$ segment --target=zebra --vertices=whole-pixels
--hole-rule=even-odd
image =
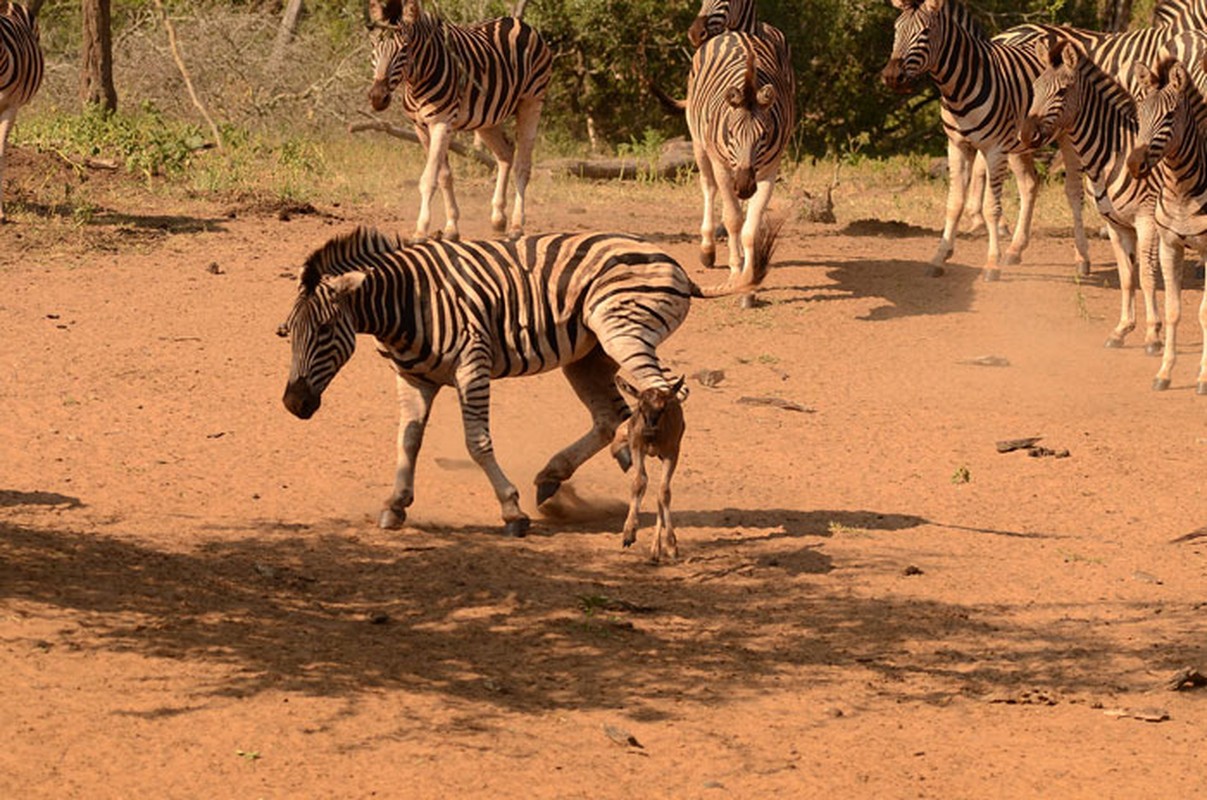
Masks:
[[[931,260],[931,275],[940,275],[953,253],[956,229],[965,205],[970,170],[977,152],[984,154],[989,188],[986,221],[989,242],[983,278],[990,281],[1000,279],[1000,266],[1019,263],[1028,241],[1038,183],[1031,151],[1019,142],[1017,132],[1018,119],[1030,104],[1031,84],[1041,70],[1033,43],[1048,30],[1038,25],[1022,26],[994,39],[988,38],[970,11],[960,0],[891,0],[899,10],[892,53],[880,77],[890,89],[908,92],[925,73],[933,76],[941,94],[941,115],[948,139],[949,187],[945,224],[938,249]],[[1066,166],[1065,189],[1072,213],[1078,274],[1088,274],[1090,261],[1082,216],[1083,192],[1075,155],[1063,140],[1059,142]],[[999,242],[1002,184],[1007,164],[1018,182],[1020,198],[1019,216],[1013,239],[1002,258]]]
[[[44,69],[44,59],[40,47],[38,26],[35,16],[22,5],[4,0],[0,0],[0,224],[7,221],[3,207],[3,185],[8,137],[19,109],[30,101],[40,87]]]
[[[686,114],[703,196],[700,257],[705,267],[714,265],[716,248],[715,199],[720,192],[725,227],[728,233],[730,281],[749,275],[757,260],[756,237],[777,176],[779,164],[795,121],[795,79],[787,47],[747,33],[728,32],[707,39],[693,55],[686,102]],[[751,306],[754,297],[746,295],[741,304]],[[742,200],[750,200],[743,217]]]
[[[1165,28],[1176,31],[1202,30],[1207,29],[1207,0],[1158,0],[1153,9],[1152,26]]]
[[[1036,43],[1036,52],[1045,68],[1035,81],[1033,101],[1019,129],[1019,139],[1029,147],[1038,148],[1059,135],[1066,137],[1093,189],[1098,210],[1106,220],[1120,280],[1121,296],[1121,319],[1106,341],[1106,347],[1121,347],[1126,337],[1135,327],[1134,293],[1138,269],[1145,304],[1146,322],[1145,351],[1154,356],[1161,350],[1161,324],[1155,298],[1155,277],[1157,265],[1157,241],[1152,214],[1158,188],[1153,175],[1133,179],[1124,163],[1136,139],[1137,123],[1133,99],[1116,74],[1104,70],[1071,31]]]
[[[1138,179],[1156,171],[1160,185],[1154,215],[1160,239],[1160,264],[1165,286],[1165,314],[1166,334],[1162,362],[1152,386],[1159,391],[1169,388],[1176,359],[1177,330],[1181,315],[1181,285],[1185,244],[1202,251],[1207,245],[1207,126],[1207,106],[1201,93],[1207,81],[1207,67],[1200,56],[1190,62],[1190,70],[1183,62],[1170,58],[1161,59],[1153,68],[1137,64],[1135,94],[1138,130],[1134,146],[1127,158],[1128,170]],[[1199,311],[1199,320],[1203,335],[1203,347],[1196,389],[1198,395],[1207,397],[1207,290],[1206,285]],[[1199,39],[1198,52],[1207,47],[1207,34],[1183,34]]]
[[[522,234],[525,221],[525,197],[539,121],[552,70],[552,52],[536,30],[517,18],[506,17],[467,26],[453,25],[423,10],[418,0],[369,0],[371,19],[381,28],[374,46],[374,81],[368,96],[374,110],[385,111],[396,88],[402,85],[402,105],[428,155],[419,185],[421,201],[415,236],[427,237],[431,216],[431,201],[437,184],[441,189],[446,212],[445,238],[459,238],[459,213],[447,153],[452,131],[474,131],[494,154],[498,165],[491,215],[492,228],[515,238]],[[508,178],[514,164],[515,197],[510,230],[505,210]],[[502,128],[503,122],[515,116],[515,145],[510,142]]]
[[[688,37],[693,47],[698,48],[708,39],[728,31],[741,32],[760,37],[787,48],[786,38],[780,29],[757,20],[755,0],[703,0],[700,10],[688,30]]]
[[[612,442],[617,430],[631,413],[614,380],[619,373],[639,389],[670,388],[655,348],[683,323],[693,298],[722,296],[751,291],[761,283],[771,258],[778,228],[768,227],[760,238],[750,281],[713,287],[699,287],[669,254],[637,237],[608,233],[556,233],[499,241],[405,243],[364,227],[332,239],[310,256],[300,270],[298,296],[278,334],[292,338],[292,361],[283,403],[292,414],[307,420],[319,409],[323,391],[354,351],[357,334],[371,334],[394,368],[401,411],[394,487],[378,520],[381,528],[400,528],[413,501],[415,464],[434,397],[442,386],[454,386],[459,395],[468,453],[487,475],[500,503],[507,534],[524,535],[530,522],[518,503],[518,492],[495,460],[489,426],[490,380],[524,376],[559,368],[593,417],[592,429],[555,455],[535,478],[538,505],[550,499],[583,462]],[[627,469],[628,449],[619,447],[615,457]]]

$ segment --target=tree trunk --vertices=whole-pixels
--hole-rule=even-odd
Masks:
[[[1132,14],[1133,0],[1105,0],[1101,17],[1104,31],[1119,32],[1125,31],[1129,28]]]
[[[302,8],[302,0],[289,0],[286,4],[279,29],[269,61],[270,71],[274,69],[280,63],[284,56],[286,48],[293,38],[296,32]]]
[[[117,96],[113,81],[110,0],[82,0],[83,33],[80,96],[84,105],[99,105],[111,112],[117,109]]]

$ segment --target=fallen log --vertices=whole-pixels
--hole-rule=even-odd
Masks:
[[[383,120],[371,120],[349,124],[348,129],[350,133],[356,133],[367,130],[378,131],[417,144],[422,144],[413,130],[396,125]],[[448,148],[453,152],[464,157],[472,159],[485,166],[493,169],[496,165],[495,160],[489,155],[476,149],[467,147],[459,142],[451,140]]]
[[[682,140],[673,140],[663,145],[658,161],[628,157],[623,158],[580,160],[566,160],[552,163],[548,166],[555,172],[583,178],[603,180],[630,180],[642,178],[674,179],[684,170],[695,170],[696,164],[690,142]]]

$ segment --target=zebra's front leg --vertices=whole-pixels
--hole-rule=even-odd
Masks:
[[[1200,396],[1207,396],[1207,277],[1205,277],[1203,295],[1199,309],[1199,320],[1203,341],[1199,372],[1196,387],[1196,394]]]
[[[1062,136],[1058,142],[1065,166],[1064,185],[1067,202],[1071,211],[1075,252],[1075,272],[1078,277],[1088,277],[1091,272],[1091,262],[1088,239],[1084,223],[1084,197],[1085,193],[1082,169],[1076,152],[1066,137]]]
[[[1145,351],[1147,355],[1157,356],[1162,354],[1163,347],[1162,343],[1163,325],[1156,295],[1156,276],[1160,268],[1160,239],[1153,216],[1153,209],[1149,208],[1137,215],[1135,222],[1137,237],[1137,266],[1139,273],[1139,280],[1145,308]]]
[[[564,481],[569,480],[579,467],[614,440],[623,422],[630,414],[628,405],[617,389],[614,379],[618,365],[597,345],[587,356],[564,367],[563,373],[578,397],[588,409],[592,418],[592,428],[580,438],[554,455],[535,478],[538,506],[554,496]],[[616,459],[625,470],[631,458],[627,442],[616,444],[614,450]]]
[[[743,242],[742,229],[744,222],[744,216],[742,206],[735,189],[733,176],[728,169],[715,170],[722,209],[723,220],[726,228],[729,253],[728,265],[730,272],[728,280],[732,282],[740,276],[743,268]]]
[[[706,268],[714,268],[716,258],[716,225],[715,214],[717,183],[711,159],[700,144],[692,142],[699,171],[699,180],[703,198],[703,209],[701,227],[700,262]]]
[[[379,519],[379,526],[384,529],[397,529],[402,527],[406,517],[406,509],[413,503],[415,465],[422,442],[432,403],[439,390],[439,385],[420,382],[400,374],[396,379],[400,416],[400,420],[397,438],[397,461],[393,492],[386,502]]]
[[[455,376],[459,396],[467,451],[472,459],[483,469],[499,501],[507,534],[518,537],[525,536],[531,522],[519,507],[519,492],[502,471],[494,455],[489,425],[490,383],[490,352],[482,346],[467,353]]]
[[[1028,246],[1034,208],[1038,189],[1038,179],[1034,164],[1033,156],[1029,153],[1011,154],[1007,157],[1008,164],[1016,179],[1020,199],[1019,214],[1013,238],[1001,262],[1004,266],[1021,264],[1023,250]],[[987,158],[990,168],[990,180],[994,190],[993,204],[990,209],[996,221],[1001,220],[1001,189],[1003,180],[997,176],[1000,169],[994,169],[992,160]],[[986,273],[986,280],[997,279]]]
[[[1168,389],[1171,383],[1172,370],[1176,363],[1177,331],[1181,314],[1181,281],[1184,265],[1184,246],[1179,242],[1168,241],[1162,235],[1159,259],[1165,285],[1165,338],[1162,363],[1153,382],[1153,390],[1160,391]]]
[[[516,148],[507,139],[501,127],[485,127],[477,130],[478,136],[495,157],[497,166],[496,181],[491,203],[491,226],[494,233],[503,233],[507,228],[507,219],[505,211],[507,186]]]
[[[944,227],[938,249],[932,259],[929,273],[932,277],[943,274],[943,266],[954,254],[954,243],[959,221],[964,209],[972,165],[976,152],[971,145],[948,140],[949,187]]]
[[[772,194],[776,178],[776,170],[772,170],[771,174],[758,181],[756,191],[748,202],[744,221],[741,232],[742,268],[742,277],[747,279],[752,271],[755,254],[755,242],[763,220],[763,216]],[[742,296],[740,302],[741,308],[753,308],[755,296],[752,292]]]
[[[1135,304],[1134,299],[1137,271],[1137,239],[1135,231],[1117,223],[1108,220],[1108,230],[1113,251],[1115,256],[1120,285],[1121,316],[1119,322],[1106,341],[1105,348],[1118,348],[1123,346],[1126,337],[1135,327]]]
[[[447,123],[438,122],[426,127],[427,147],[427,160],[419,182],[420,198],[420,207],[416,221],[415,237],[420,240],[427,239],[429,230],[431,217],[431,203],[441,171],[448,168],[447,153],[450,140],[450,131]],[[451,180],[449,186],[451,192]]]

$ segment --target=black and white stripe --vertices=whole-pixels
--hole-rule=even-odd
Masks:
[[[490,220],[496,232],[507,229],[506,189],[514,158],[516,192],[510,228],[513,237],[521,234],[525,221],[525,198],[541,110],[551,76],[552,53],[537,31],[517,18],[506,17],[467,26],[451,24],[421,9],[419,0],[370,0],[370,13],[376,24],[383,27],[374,46],[374,81],[369,97],[375,110],[385,110],[395,89],[401,88],[403,110],[412,121],[429,157],[420,180],[421,203],[415,235],[427,236],[431,217],[431,197],[439,184],[446,208],[445,238],[457,238],[459,216],[447,154],[452,131],[474,131],[497,158],[498,170]],[[514,146],[501,129],[504,122],[514,116],[516,121]]]
[[[1185,245],[1194,246],[1201,254],[1207,246],[1207,117],[1207,106],[1202,93],[1207,83],[1207,74],[1201,55],[1185,62],[1169,58],[1161,60],[1153,69],[1138,65],[1135,93],[1138,128],[1134,147],[1127,160],[1128,168],[1137,179],[1155,171],[1159,187],[1154,216],[1160,239],[1160,263],[1166,291],[1165,314],[1166,335],[1162,363],[1152,385],[1159,390],[1168,389],[1176,360],[1177,331],[1181,315],[1181,285]],[[1207,290],[1198,312],[1204,339],[1197,386],[1198,395],[1207,395]],[[1186,33],[1181,36],[1198,41],[1180,47],[1184,52],[1207,53],[1207,33]]]
[[[757,18],[755,0],[703,0],[699,12],[688,31],[689,39],[694,47],[699,47],[709,38],[717,36],[727,31],[745,32],[756,36],[762,33]]]
[[[780,162],[795,123],[795,78],[786,44],[742,32],[727,32],[706,39],[694,54],[687,91],[686,114],[700,176],[704,207],[701,228],[701,260],[709,267],[715,262],[715,199],[719,192],[729,241],[731,280],[751,271],[755,257],[755,241],[774,186]],[[741,201],[749,200],[743,215]]]
[[[1158,0],[1153,9],[1153,27],[1163,27],[1174,31],[1207,30],[1207,0]]]
[[[1029,239],[1038,182],[1030,149],[1019,142],[1016,127],[1030,104],[1033,81],[1041,70],[1033,45],[1047,30],[1031,24],[991,40],[961,0],[892,0],[901,13],[896,21],[893,51],[881,77],[887,85],[899,91],[910,91],[923,76],[932,76],[941,94],[941,116],[949,143],[950,187],[944,231],[932,262],[934,275],[952,255],[958,222],[963,211],[974,157],[979,152],[985,159],[989,185],[986,204],[986,228],[990,239],[983,276],[990,281],[1000,276],[1000,265],[1018,263]],[[1066,165],[1066,192],[1072,212],[1079,273],[1089,272],[1089,253],[1081,215],[1082,187],[1074,153],[1062,144]],[[1020,212],[1013,239],[1003,256],[999,243],[1002,183],[1008,165],[1019,184]]]
[[[668,253],[636,237],[605,233],[552,234],[502,241],[404,243],[364,228],[330,241],[309,258],[301,271],[298,297],[280,334],[292,336],[292,364],[283,404],[303,420],[317,412],[323,391],[353,353],[357,334],[371,335],[396,370],[401,410],[397,469],[394,490],[381,516],[382,527],[398,527],[413,499],[414,465],[433,398],[442,386],[454,386],[459,393],[468,451],[491,480],[510,532],[521,532],[529,522],[518,505],[518,492],[495,461],[489,426],[490,381],[497,378],[524,376],[560,368],[593,417],[592,430],[554,456],[536,478],[539,503],[552,496],[583,462],[608,445],[629,411],[613,380],[619,371],[640,390],[669,386],[655,349],[682,324],[693,297],[713,297],[750,291],[762,280],[776,235],[772,230],[760,239],[756,267],[748,284],[708,288],[698,287]]]
[[[30,101],[40,86],[44,69],[43,55],[40,48],[38,26],[35,18],[23,5],[0,0],[0,222],[6,221],[3,206],[3,184],[7,141],[19,109]]]

